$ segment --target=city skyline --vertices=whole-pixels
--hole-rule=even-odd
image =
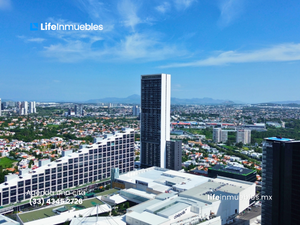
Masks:
[[[0,95],[2,99],[46,101],[85,101],[90,99],[110,97],[122,97],[139,94],[140,86],[138,80],[139,74],[152,74],[163,73],[172,74],[172,96],[178,98],[201,98],[206,97],[251,103],[300,100],[296,89],[300,79],[297,73],[300,67],[299,13],[300,3],[295,1],[264,1],[230,0],[208,1],[184,0],[143,2],[130,0],[118,1],[105,1],[89,0],[63,1],[58,5],[50,1],[32,1],[29,7],[26,3],[12,0],[0,0],[0,23],[3,32],[1,36],[0,77],[1,88]],[[31,23],[72,24],[103,24],[103,31],[54,31],[30,30]]]

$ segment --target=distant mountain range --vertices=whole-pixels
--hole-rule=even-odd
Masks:
[[[300,104],[300,100],[295,100],[297,101],[280,101],[270,102],[268,103],[279,104]]]
[[[225,104],[235,104],[235,102],[228,100],[223,100],[208,98],[197,98],[187,99],[171,98],[171,104],[182,104],[180,105],[187,104],[191,104],[206,105]],[[140,104],[140,95],[135,95],[132,95],[125,98],[114,98],[116,97],[97,99],[92,99],[85,102],[87,103],[121,103],[136,104]]]

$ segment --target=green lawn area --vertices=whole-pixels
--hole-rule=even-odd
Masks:
[[[224,145],[223,147],[224,147],[230,150],[234,150],[238,148],[237,147]]]
[[[105,191],[97,193],[96,192],[96,196],[99,196],[110,195],[119,191],[120,190],[114,189],[110,189]]]
[[[7,157],[3,157],[5,158],[0,158],[0,165],[4,168],[10,168],[12,167],[14,162],[17,162],[17,160],[13,160]]]
[[[20,218],[24,223],[35,220],[53,216],[58,215],[55,213],[51,211],[55,208],[61,207],[64,205],[60,205],[60,206],[47,207],[40,209],[24,213],[18,214]],[[97,198],[93,198],[89,199],[83,200],[83,204],[78,204],[77,208],[75,204],[65,204],[64,206],[69,210],[73,207],[75,206],[76,210],[84,209],[87,208],[94,207],[97,205],[102,205],[103,203],[99,200]]]

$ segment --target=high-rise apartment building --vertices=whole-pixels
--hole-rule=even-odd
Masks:
[[[226,130],[222,130],[221,133],[221,142],[224,143],[228,140],[228,131]]]
[[[19,100],[16,105],[16,109],[20,116],[21,114],[22,116],[22,104]]]
[[[262,193],[261,191],[262,199],[262,225],[290,225],[299,224],[300,218],[300,206],[299,208],[300,200],[300,141],[295,141],[291,139],[274,137],[272,138],[266,138],[263,144],[262,175]]]
[[[168,160],[167,157],[167,141],[170,141],[170,93],[171,75],[167,74],[157,74],[153,75],[141,75],[141,127],[140,131],[141,135],[141,167],[144,168],[154,166],[165,168]],[[169,151],[174,153],[175,149]],[[169,145],[173,147],[176,145]],[[182,154],[180,148],[180,154]]]
[[[24,110],[21,109],[22,114],[20,115],[28,115],[28,102],[27,101],[23,101],[22,104],[22,106],[21,106]]]
[[[216,144],[217,143],[221,142],[221,128],[213,128],[213,140]]]
[[[31,102],[29,104],[29,113],[36,113],[36,105],[35,101]]]
[[[213,141],[216,143],[221,143],[219,142],[225,143],[228,139],[228,132],[229,131],[223,130],[220,128],[213,128]]]
[[[140,107],[137,105],[136,105],[132,107],[132,115],[135,116],[139,116],[140,112]]]
[[[236,139],[236,143],[238,143],[242,142],[243,144],[247,144],[251,143],[251,130],[247,129],[242,129],[244,130],[238,130],[237,132]]]
[[[47,193],[73,188],[78,189],[82,188],[82,185],[93,182],[98,182],[111,176],[111,168],[117,168],[120,174],[134,170],[134,129],[123,129],[122,132],[117,132],[107,135],[102,139],[93,144],[81,149],[76,152],[72,152],[72,150],[65,150],[62,157],[52,162],[49,159],[41,160],[38,168],[34,170],[20,170],[20,174],[7,175],[4,183],[0,184],[0,206],[5,205],[12,204],[20,201],[27,200],[32,197],[29,193]]]
[[[82,104],[78,104],[80,105],[75,105],[75,115],[78,116],[83,116],[83,108]]]
[[[182,169],[182,141],[167,141],[166,154],[166,169],[168,169],[177,170],[177,171]]]

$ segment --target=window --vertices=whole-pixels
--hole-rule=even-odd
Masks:
[[[16,196],[12,197],[11,196],[10,202],[12,203],[16,202]]]
[[[3,192],[3,198],[5,198],[9,196],[9,192],[8,191],[4,191],[6,192]]]
[[[23,195],[19,195],[18,197],[18,201],[22,201],[24,198],[24,196]]]
[[[30,186],[26,186],[28,187],[25,187],[25,192],[31,191],[31,187]]]

